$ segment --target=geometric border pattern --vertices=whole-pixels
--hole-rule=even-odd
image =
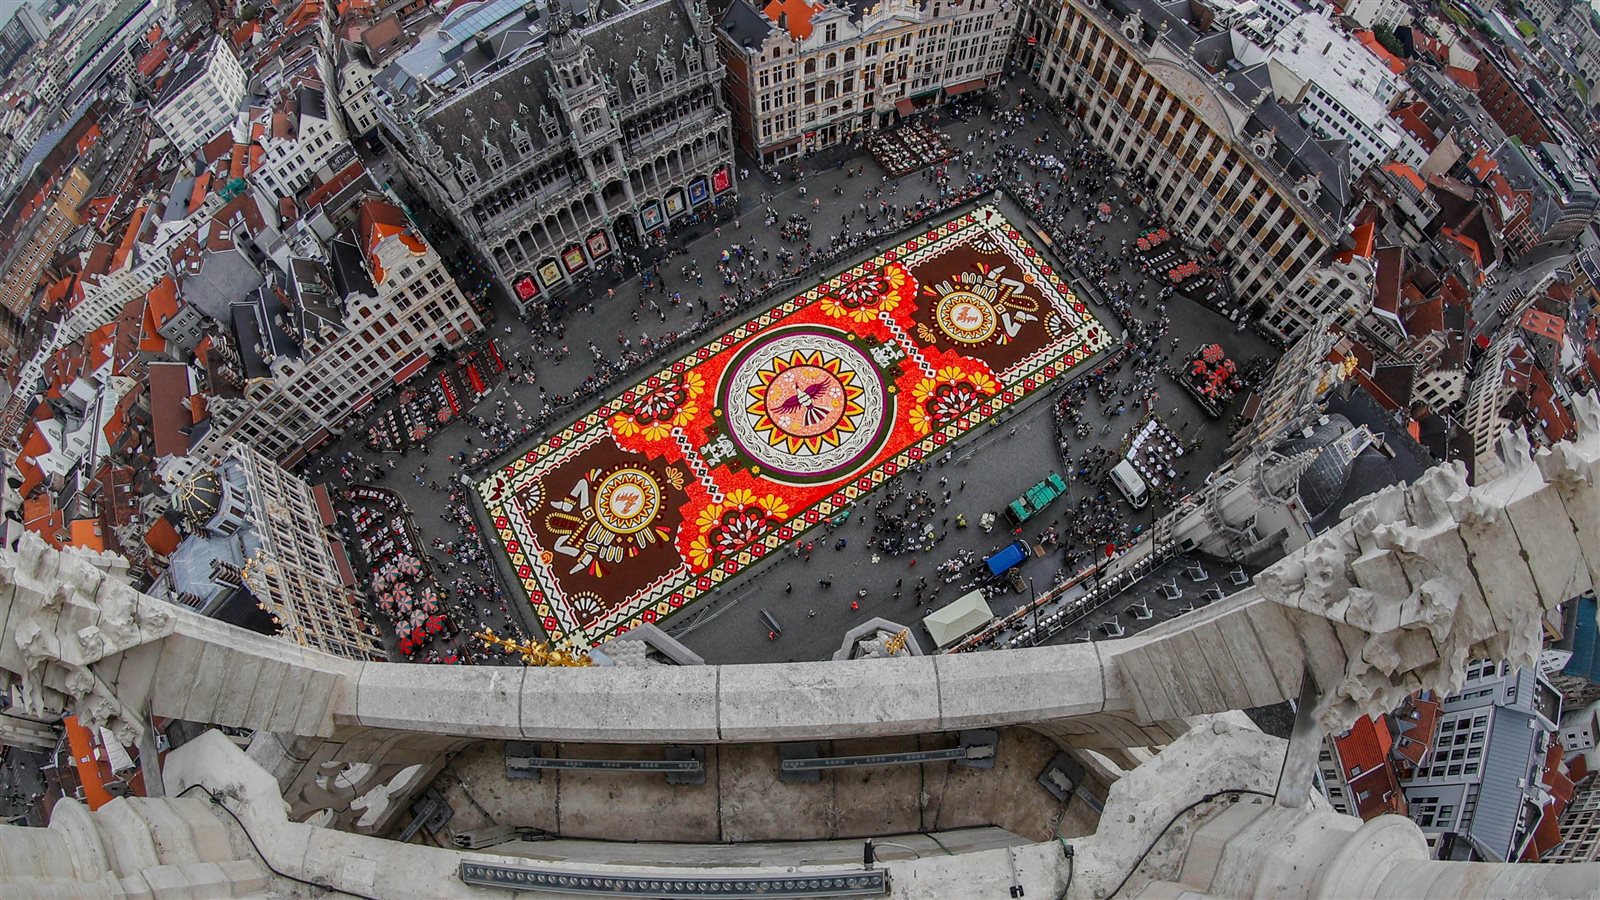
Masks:
[[[903,471],[943,451],[964,434],[1077,368],[1110,344],[1111,336],[1018,228],[993,206],[984,205],[906,240],[872,258],[798,294],[697,347],[524,452],[476,485],[492,528],[547,636],[559,647],[589,647],[642,623],[658,623],[790,542]],[[1066,327],[1038,349],[996,372],[997,389],[956,419],[939,424],[868,469],[824,488],[824,493],[745,547],[699,572],[685,564],[662,573],[628,596],[603,598],[607,608],[598,616],[585,619],[538,547],[532,523],[525,521],[509,498],[517,490],[534,490],[541,475],[610,437],[607,423],[646,392],[792,319],[872,268],[896,263],[910,267],[949,250],[953,242],[977,240],[1002,248],[1031,284],[1037,285]],[[884,330],[918,375],[933,376],[934,370],[917,339],[894,317],[884,313],[869,324]],[[694,487],[717,498],[713,468],[678,428],[671,442]]]

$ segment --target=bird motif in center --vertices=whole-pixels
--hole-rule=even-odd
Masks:
[[[856,401],[863,394],[854,371],[841,363],[839,358],[821,351],[796,351],[775,357],[759,372],[758,379],[748,389],[747,414],[754,418],[755,429],[772,447],[780,447],[790,453],[816,452],[824,447],[837,447],[841,439],[854,431],[863,409]]]

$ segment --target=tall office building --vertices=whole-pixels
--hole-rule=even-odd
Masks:
[[[0,30],[0,72],[12,70],[26,53],[49,36],[49,26],[33,7],[24,2],[16,8],[12,16]]]

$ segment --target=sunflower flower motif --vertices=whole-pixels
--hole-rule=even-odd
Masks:
[[[749,489],[736,489],[728,494],[723,502],[709,505],[701,510],[695,522],[700,533],[690,544],[691,563],[698,570],[703,570],[759,541],[768,531],[780,524],[788,517],[788,505],[783,499],[771,494],[759,498]]]
[[[982,371],[968,371],[956,366],[946,366],[936,372],[934,378],[922,378],[912,390],[912,406],[909,416],[910,423],[917,435],[927,435],[937,427],[953,422],[975,409],[985,400],[998,392],[998,385],[992,377]]]
[[[689,425],[699,413],[699,405],[694,401],[704,393],[704,376],[691,369],[679,378],[668,379],[638,396],[629,410],[616,414],[609,423],[619,437],[631,437],[642,434],[646,441],[659,441],[669,437],[673,429]]]
[[[909,271],[902,265],[896,263],[874,269],[842,276],[838,284],[828,289],[820,302],[820,307],[825,314],[834,318],[848,319],[857,323],[865,323],[876,319],[880,313],[893,311],[914,292],[914,281]]]

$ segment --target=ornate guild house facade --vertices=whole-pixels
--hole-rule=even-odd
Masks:
[[[589,267],[732,199],[735,186],[732,126],[719,94],[721,75],[710,14],[698,0],[651,0],[635,4],[602,0],[579,9],[520,0],[486,0],[461,6],[374,78],[381,131],[398,165],[435,208],[445,211],[493,270],[494,277],[525,307],[564,290]]]

